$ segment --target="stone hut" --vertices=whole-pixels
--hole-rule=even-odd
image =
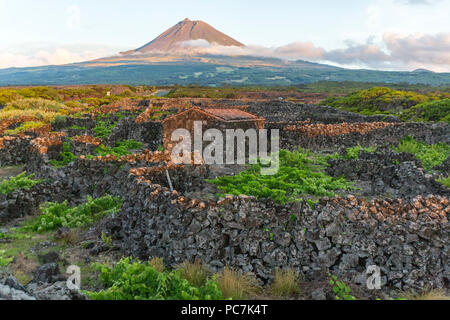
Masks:
[[[167,118],[163,122],[164,131],[163,136],[164,146],[166,150],[170,150],[172,146],[171,138],[173,131],[181,128],[186,129],[190,132],[192,137],[194,133],[194,122],[198,121],[202,121],[202,126],[203,132],[209,129],[219,129],[225,135],[225,130],[230,129],[241,129],[245,131],[249,129],[264,129],[265,119],[239,109],[225,109],[207,108],[203,109],[196,107],[192,107],[192,108]]]

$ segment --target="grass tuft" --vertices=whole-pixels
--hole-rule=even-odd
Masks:
[[[158,257],[153,257],[149,262],[149,266],[150,266],[158,272],[162,273],[165,269],[164,265],[164,261],[163,259]]]
[[[293,269],[286,269],[284,270],[280,269],[276,269],[274,274],[274,278],[270,286],[270,291],[274,296],[281,297],[285,298],[294,296],[300,293],[299,281],[297,272]]]
[[[182,278],[188,280],[192,284],[196,286],[204,286],[207,281],[209,274],[209,272],[206,267],[203,266],[201,262],[196,260],[195,262],[189,262],[187,261],[180,265],[179,268]]]
[[[246,300],[251,298],[255,296],[259,293],[261,289],[259,285],[255,276],[249,273],[242,273],[234,269],[227,267],[221,272],[217,276],[217,280],[221,291],[225,299],[242,300]]]
[[[446,295],[443,290],[439,289],[432,289],[419,293],[409,292],[405,292],[400,295],[401,299],[408,300],[450,300],[450,296]]]

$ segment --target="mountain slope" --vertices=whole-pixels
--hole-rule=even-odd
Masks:
[[[125,59],[118,61],[103,63],[94,62],[61,66],[50,66],[30,68],[20,68],[0,69],[0,86],[11,85],[34,85],[105,84],[158,85],[171,85],[178,84],[182,85],[197,84],[208,86],[220,86],[224,84],[236,86],[243,86],[262,85],[266,86],[279,85],[293,85],[309,83],[320,81],[359,81],[363,82],[416,83],[435,85],[450,85],[450,73],[432,73],[392,72],[368,70],[352,70],[301,61],[288,62],[272,58],[212,56],[174,56],[169,59],[163,60],[164,56],[157,56],[149,60],[136,60],[132,61]]]
[[[166,31],[155,39],[147,44],[133,51],[142,53],[160,51],[167,52],[176,51],[182,48],[182,43],[187,41],[204,39],[210,43],[216,43],[225,46],[235,46],[242,47],[245,45],[217,30],[208,24],[202,21],[192,21],[188,19],[185,19]]]

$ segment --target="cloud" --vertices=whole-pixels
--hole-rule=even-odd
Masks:
[[[186,48],[192,47],[193,48],[206,48],[210,47],[210,43],[206,40],[202,39],[197,39],[199,40],[193,40],[185,41],[180,43],[180,46]]]
[[[195,40],[190,47],[191,42],[185,42],[182,46],[184,50],[202,54],[246,55],[281,58],[285,59],[302,59],[317,62],[324,62],[344,66],[390,70],[413,70],[419,68],[427,68],[434,71],[443,72],[450,72],[450,33],[444,33],[432,35],[426,34],[415,34],[405,35],[394,33],[385,33],[377,44],[374,37],[369,37],[365,43],[356,43],[347,41],[344,48],[329,50],[316,46],[311,42],[297,42],[278,47],[265,47],[252,45],[245,47],[237,47],[221,46],[214,43],[209,43],[205,40]]]
[[[296,60],[300,59],[314,62],[327,63],[343,67],[364,68],[387,70],[412,70],[420,68],[424,68],[439,72],[450,72],[450,33],[430,34],[403,34],[387,32],[380,38],[370,37],[363,43],[347,41],[342,48],[327,50],[310,42],[296,42],[277,47],[267,47],[255,45],[250,45],[245,47],[223,46],[203,40],[186,41],[180,44],[181,51],[189,53],[225,55],[233,56],[244,55],[262,57],[272,57],[290,60]],[[27,67],[47,65],[57,65],[87,61],[114,55],[128,48],[122,47],[95,45],[84,45],[58,46],[47,44],[23,44],[15,48],[0,50],[0,68],[17,67]]]
[[[198,40],[191,40],[180,43],[180,51],[202,54],[233,55],[248,55],[253,56],[276,57],[286,59],[298,59],[299,57],[313,60],[321,58],[324,54],[325,50],[319,47],[314,46],[313,42],[296,42],[277,47],[267,47],[256,45],[251,45],[243,47],[231,46],[222,46],[215,43],[210,43],[205,40],[202,39]]]
[[[450,33],[443,33],[434,35],[418,34],[404,36],[393,33],[385,33],[383,39],[390,54],[392,61],[401,62],[407,65],[421,64],[425,65],[434,65],[440,69],[445,69],[450,72]]]
[[[31,44],[27,45],[22,45],[17,48],[9,48],[0,51],[0,68],[21,67],[33,67],[47,65],[61,65],[92,60],[115,54],[120,51],[119,48],[106,46],[84,45],[62,46],[58,47],[50,45],[36,44]],[[27,48],[23,50],[20,50],[21,47]]]

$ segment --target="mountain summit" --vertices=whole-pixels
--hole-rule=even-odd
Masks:
[[[244,47],[245,45],[217,30],[208,24],[202,21],[192,21],[186,18],[185,19],[163,33],[155,39],[147,44],[133,51],[134,52],[139,52],[143,53],[160,51],[158,52],[168,52],[181,50],[183,42],[195,40],[205,40],[210,43],[215,43],[224,46],[235,46]]]

